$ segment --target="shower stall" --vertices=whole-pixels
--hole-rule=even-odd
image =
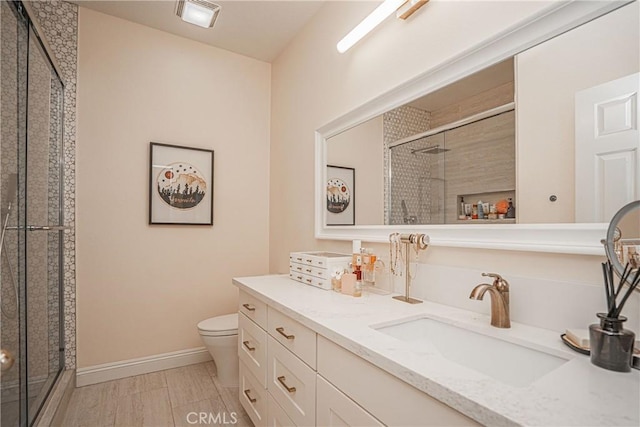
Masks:
[[[459,215],[463,213],[460,208],[461,202],[474,203],[481,201],[495,203],[502,199],[515,198],[515,110],[509,105],[499,112],[443,126],[389,143],[387,170],[388,189],[385,195],[388,208],[386,223],[394,225],[421,224],[460,224]],[[506,223],[516,221],[512,219],[500,221]]]
[[[63,110],[63,83],[31,19],[20,1],[1,1],[0,6],[0,215],[2,228],[0,251],[0,416],[2,427],[28,426],[33,424],[64,367],[64,347],[62,313],[63,253]]]

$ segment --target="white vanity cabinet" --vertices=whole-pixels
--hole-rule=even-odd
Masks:
[[[294,425],[307,426],[316,424],[316,333],[303,325],[244,292],[240,292],[238,345],[240,384],[239,395],[241,403],[256,426],[277,425]]]
[[[327,380],[343,393],[367,410],[370,415],[385,425],[404,426],[479,426],[479,424],[450,407],[411,386],[327,339],[318,335],[317,349],[318,374]],[[355,410],[345,410],[345,414],[355,415]],[[319,408],[329,404],[318,402]],[[350,425],[357,425],[359,421],[356,421]]]
[[[478,424],[455,410],[411,386],[315,332],[301,323],[242,291],[240,296],[239,335],[238,351],[240,362],[240,401],[256,426],[381,426],[385,425],[404,426],[469,426]],[[254,318],[247,317],[246,312]]]

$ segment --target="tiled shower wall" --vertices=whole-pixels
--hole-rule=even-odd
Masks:
[[[445,134],[437,134],[388,149],[395,141],[436,128],[514,101],[514,82],[508,82],[454,103],[431,111],[426,111],[409,106],[400,107],[383,114],[384,154],[384,192],[385,224],[405,224],[405,216],[418,224],[445,224],[456,223],[458,219],[457,195],[475,193],[496,192],[495,200],[485,200],[495,202],[501,198],[512,196],[515,191],[514,117],[507,115],[500,119],[487,119],[447,133],[449,139],[445,142]],[[415,151],[436,145],[449,151]],[[445,158],[447,167],[447,179],[445,187]],[[511,121],[503,124],[505,117],[511,117]],[[401,207],[404,200],[406,211]],[[470,164],[474,166],[470,172]]]
[[[77,36],[78,32],[78,9],[76,5],[57,0],[46,0],[29,2],[37,15],[31,18],[38,21],[44,34],[41,34],[48,42],[60,67],[61,76],[65,84],[64,99],[64,224],[70,229],[65,233],[64,244],[64,324],[66,369],[76,369],[76,324],[75,307],[76,297],[75,232],[75,165],[76,115]]]
[[[428,206],[428,200],[421,200],[421,194],[424,196],[414,181],[418,180],[420,176],[425,176],[429,174],[429,170],[419,166],[420,160],[416,158],[415,167],[397,167],[394,171],[389,148],[390,144],[403,138],[423,132],[430,128],[430,113],[410,106],[403,106],[387,112],[383,115],[384,171],[393,173],[393,185],[408,189],[415,189],[399,197],[389,197],[392,183],[389,173],[385,173],[384,182],[384,198],[385,224],[403,224],[404,215],[401,206],[401,200],[405,200],[410,215],[417,215],[421,202]],[[408,169],[421,169],[419,176]]]

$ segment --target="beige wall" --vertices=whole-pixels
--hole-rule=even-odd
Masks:
[[[351,242],[323,241],[314,239],[314,174],[314,130],[378,95],[385,92],[488,37],[514,24],[548,5],[544,2],[430,2],[408,21],[388,20],[345,54],[338,54],[334,44],[376,6],[363,2],[328,2],[273,64],[272,92],[270,256],[270,272],[287,272],[288,251],[320,248],[350,252]],[[431,247],[421,257],[422,262],[477,268],[515,274],[598,283],[601,257]],[[388,258],[388,245],[367,245]]]
[[[384,169],[383,148],[383,120],[381,115],[328,139],[327,144],[327,164],[338,166],[355,168],[355,187],[357,194],[355,201],[355,224],[384,224],[384,184],[383,175]]]
[[[79,20],[78,132],[77,163],[77,292],[78,368],[202,346],[196,328],[197,322],[211,316],[236,311],[237,289],[230,284],[233,276],[265,274],[268,270],[270,64],[265,63],[81,8]],[[214,226],[149,226],[148,218],[149,145],[151,141],[211,149],[215,150],[214,195]]]
[[[517,131],[518,149],[517,154],[518,170],[517,187],[518,217],[520,223],[574,222],[575,214],[574,123],[575,107],[575,92],[637,72],[640,64],[640,46],[639,6],[636,2],[526,51],[516,57]],[[548,199],[553,193],[559,199],[552,203]]]

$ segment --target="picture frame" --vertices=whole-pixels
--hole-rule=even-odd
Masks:
[[[213,225],[214,151],[212,150],[151,142],[150,147],[149,180],[149,225]]]
[[[355,225],[355,169],[347,167],[332,165],[327,165],[326,220],[327,226],[350,225]]]

